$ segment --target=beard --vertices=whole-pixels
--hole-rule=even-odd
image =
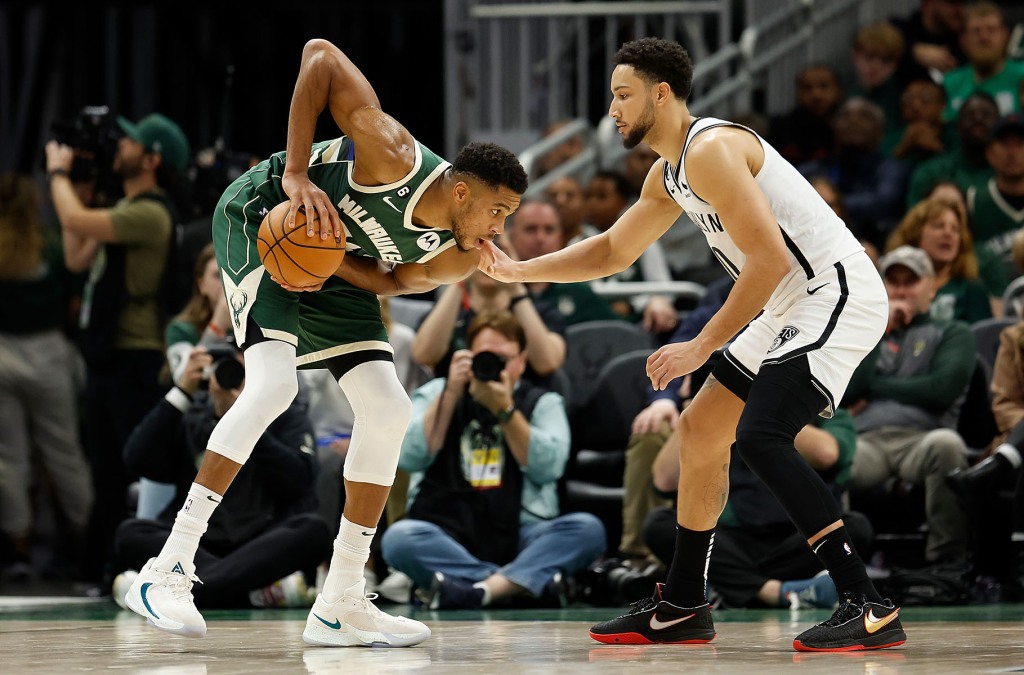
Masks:
[[[113,166],[114,173],[124,179],[134,179],[142,173],[142,169],[141,160],[131,161],[120,157],[116,157]]]
[[[468,236],[462,219],[458,214],[451,222],[451,230],[456,247],[460,252],[469,252],[477,249],[466,241],[471,238]]]
[[[648,100],[644,108],[636,122],[632,125],[623,140],[624,147],[631,150],[644,141],[654,124],[655,121],[654,108],[652,101]]]

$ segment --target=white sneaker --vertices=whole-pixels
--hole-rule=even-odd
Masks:
[[[112,594],[115,602],[121,609],[128,609],[124,598],[138,574],[136,570],[126,570],[115,577],[112,587]]]
[[[190,637],[203,637],[207,631],[205,621],[195,606],[191,590],[194,583],[200,581],[195,574],[195,567],[193,563],[176,562],[170,571],[154,568],[155,558],[151,558],[138,574],[124,598],[127,608],[148,619],[150,625],[161,630]]]
[[[361,598],[346,594],[337,602],[329,604],[319,594],[308,617],[302,640],[307,644],[328,646],[408,647],[419,643],[430,637],[431,631],[425,624],[408,618],[392,616],[379,610],[372,602],[377,594],[362,594],[362,585],[358,584]]]

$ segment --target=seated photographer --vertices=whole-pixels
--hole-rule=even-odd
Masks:
[[[316,464],[312,427],[303,406],[295,402],[269,426],[212,518],[196,558],[196,573],[204,582],[195,587],[195,600],[198,607],[239,607],[276,605],[309,606],[314,600],[306,585],[306,574],[313,575],[318,564],[330,558],[331,539],[327,524],[316,514],[315,486]],[[231,343],[193,348],[178,382],[132,432],[125,447],[124,460],[129,471],[149,479],[176,485],[177,495],[156,520],[133,518],[121,523],[115,535],[116,562],[121,570],[129,570],[115,579],[114,594],[119,605],[137,571],[159,553],[193,481],[213,425],[233,405],[245,384],[241,353]]]
[[[518,599],[551,599],[562,575],[571,576],[596,560],[605,550],[605,527],[594,515],[582,513],[560,515],[557,486],[570,453],[569,425],[561,395],[541,389],[521,378],[526,367],[526,337],[522,327],[508,310],[475,316],[467,332],[468,348],[454,353],[447,378],[437,378],[417,389],[412,398],[413,416],[402,447],[399,468],[412,472],[408,515],[388,528],[381,541],[384,558],[390,566],[408,575],[419,589],[419,597],[431,608],[479,608]]]

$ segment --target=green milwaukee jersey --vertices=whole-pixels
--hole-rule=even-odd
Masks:
[[[450,230],[416,226],[412,221],[413,210],[430,184],[441,177],[450,164],[417,142],[415,164],[407,175],[394,183],[378,186],[361,186],[352,177],[356,146],[345,136],[333,140],[317,143],[312,146],[308,170],[309,179],[328,195],[338,210],[346,232],[348,254],[372,257],[395,263],[425,262],[456,244]],[[273,204],[289,199],[281,187],[280,177],[284,172],[286,152],[279,152],[249,171],[257,194]]]
[[[235,339],[242,345],[261,339],[280,340],[296,346],[298,367],[314,367],[321,361],[358,352],[391,352],[376,295],[332,275],[319,291],[295,293],[283,289],[267,275],[256,245],[259,226],[269,210],[288,199],[280,184],[285,165],[285,153],[280,151],[243,174],[226,189],[214,213],[212,231],[216,256],[231,316]],[[345,229],[347,255],[365,256],[396,263],[424,263],[456,244],[451,231],[413,225],[412,213],[428,187],[442,176],[451,165],[417,142],[414,165],[404,178],[384,186],[357,185],[352,176],[356,145],[347,137],[313,144],[308,164],[309,179],[326,193],[337,208]]]

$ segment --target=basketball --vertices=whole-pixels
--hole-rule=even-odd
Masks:
[[[258,232],[257,247],[260,258],[266,269],[272,276],[290,286],[300,287],[318,284],[333,275],[343,260],[345,253],[344,230],[339,244],[332,235],[323,240],[318,233],[311,237],[307,236],[305,215],[303,211],[296,212],[294,229],[286,232],[286,224],[291,202],[285,201],[274,207],[264,218]]]

